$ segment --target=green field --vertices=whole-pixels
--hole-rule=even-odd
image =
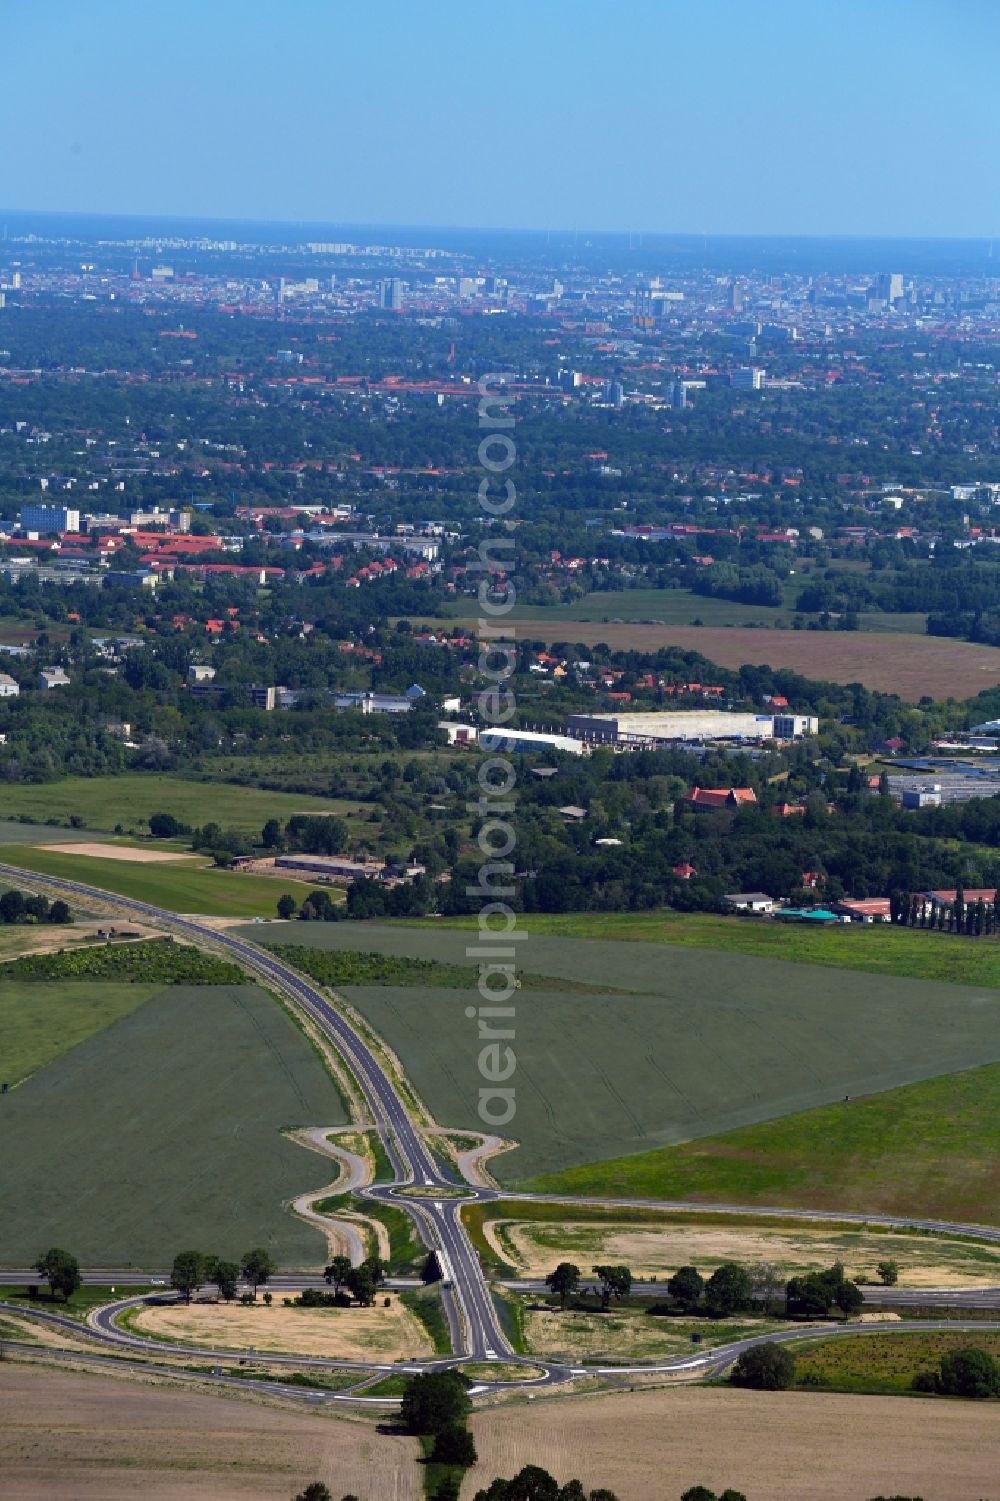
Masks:
[[[496,1161],[493,1169],[503,1182],[698,1138],[945,1073],[1000,1059],[997,996],[988,989],[858,973],[848,988],[837,969],[689,948],[555,938],[532,933],[520,950],[520,962],[530,973],[608,986],[604,995],[525,990],[516,994],[517,1114],[508,1131],[521,1145]],[[462,1130],[478,1125],[479,1035],[464,1013],[477,994],[448,988],[346,987],[344,993],[387,1040],[439,1123]],[[287,924],[267,930],[268,936],[338,949],[352,948],[465,964],[466,932],[437,925]]]
[[[63,1055],[0,1100],[4,1149],[0,1171],[4,1209],[0,1256],[7,1265],[24,1265],[50,1244],[65,1245],[86,1264],[130,1264],[152,1268],[168,1265],[176,1251],[189,1245],[233,1259],[255,1244],[267,1245],[283,1265],[321,1264],[323,1237],[281,1207],[295,1193],[321,1189],[333,1177],[332,1164],[281,1136],[284,1128],[345,1123],[345,1108],[309,1042],[272,999],[252,986],[174,987],[165,990]]]
[[[517,604],[504,618],[526,628],[518,634],[530,636],[530,625],[535,622],[543,635],[560,622],[623,622],[642,621],[685,627],[699,621],[706,626],[732,626],[789,627],[796,616],[807,622],[818,620],[818,615],[796,611],[794,606],[802,581],[794,577],[785,583],[783,605],[774,607],[746,604],[718,597],[701,596],[688,589],[639,588],[620,591],[595,591],[565,603],[543,606],[525,602]],[[926,623],[925,613],[891,614],[873,611],[861,615],[861,628],[867,631],[923,633]],[[447,612],[460,616],[467,613],[467,607],[458,601]],[[565,639],[572,639],[572,633],[567,630]]]
[[[113,830],[119,823],[127,829],[141,826],[154,812],[168,813],[187,825],[200,826],[210,822],[247,832],[258,832],[270,817],[285,821],[297,812],[353,814],[358,804],[302,794],[278,792],[211,781],[200,782],[158,773],[131,773],[115,777],[93,778],[74,777],[44,784],[6,784],[0,797],[0,816],[10,819],[25,813],[41,821],[79,815],[90,830]]]
[[[935,1078],[861,1099],[834,1104],[684,1144],[536,1176],[523,1186],[538,1192],[606,1197],[644,1197],[910,1215],[1000,1225],[1000,1066],[995,1064]]]
[[[180,913],[196,913],[207,916],[274,917],[277,900],[287,890],[301,900],[307,891],[301,882],[217,869],[208,864],[143,864],[21,846],[0,847],[0,862],[18,865],[32,871],[78,881]]]
[[[944,1355],[962,1349],[975,1348],[1000,1358],[1000,1334],[993,1329],[980,1332],[920,1332],[916,1331],[880,1332],[795,1346],[797,1386],[818,1386],[858,1392],[909,1392],[913,1378],[918,1372],[936,1369]]]
[[[48,1063],[142,1005],[163,987],[157,984],[111,983],[104,981],[49,983],[9,980],[0,973],[0,1082],[14,1086]]]
[[[948,934],[888,926],[836,925],[824,929],[703,913],[685,913],[659,910],[633,913],[530,914],[520,923],[532,936],[524,946],[533,958],[535,937],[651,943],[710,950],[879,974],[1000,988],[1000,943],[958,939]],[[447,927],[476,929],[476,919],[448,920]],[[440,934],[440,924],[398,924],[412,930],[431,926]]]

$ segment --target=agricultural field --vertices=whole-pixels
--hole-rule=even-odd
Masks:
[[[303,897],[306,889],[300,881],[214,868],[209,861],[162,864],[73,854],[23,845],[0,847],[0,862],[19,865],[32,871],[89,884],[172,911],[220,917],[273,917],[278,899],[286,890]]]
[[[544,1193],[693,1200],[705,1202],[781,1205],[833,1210],[889,1213],[1000,1225],[1000,1128],[996,1111],[1000,1093],[1000,1066],[991,1065],[943,1076],[862,1098],[814,1109],[715,1136],[535,1177],[525,1186]]]
[[[161,984],[111,983],[104,981],[84,981],[71,984],[8,980],[0,969],[0,1081],[14,1087],[46,1065],[141,1006],[163,988]]]
[[[270,817],[285,821],[295,813],[327,813],[350,817],[359,810],[356,803],[301,794],[272,791],[214,781],[198,781],[157,773],[130,773],[119,776],[96,778],[72,777],[45,784],[5,784],[0,806],[7,819],[27,814],[41,822],[51,818],[67,819],[74,814],[83,819],[86,828],[109,831],[120,825],[127,829],[143,829],[151,814],[169,813],[182,823],[198,827],[210,822],[245,832],[258,832]]]
[[[896,981],[857,982],[846,995],[831,971],[779,974],[768,961],[743,962],[738,980],[711,966],[673,966],[671,993],[568,995],[559,991],[521,993],[516,1020],[516,1121],[505,1129],[520,1143],[516,1151],[493,1160],[493,1172],[505,1184],[538,1173],[716,1133],[957,1069],[1000,1055],[1000,1036],[992,1006],[977,1004],[976,993]],[[344,993],[401,1058],[410,1080],[439,1123],[462,1129],[476,1128],[479,1084],[477,1028],[465,1026],[465,995],[450,990],[346,987]]]
[[[556,1414],[548,1403],[482,1411],[471,1422],[480,1462],[464,1483],[461,1501],[470,1501],[485,1475],[510,1475],[529,1462],[545,1467],[562,1483],[575,1475],[589,1488],[608,1487],[623,1501],[674,1501],[689,1487],[700,1483],[717,1491],[733,1486],[754,1501],[855,1501],[878,1495],[924,1496],[933,1501],[972,1501],[996,1493],[995,1458],[1000,1436],[1000,1403],[922,1401],[879,1395],[861,1402],[849,1395],[804,1392],[766,1393],[715,1387],[676,1387],[666,1390],[591,1395],[561,1400]]]
[[[692,1335],[699,1334],[707,1345],[723,1344],[787,1327],[787,1321],[731,1318],[711,1321],[650,1315],[646,1308],[612,1306],[604,1313],[595,1305],[586,1310],[575,1304],[564,1311],[541,1306],[537,1299],[521,1298],[524,1337],[527,1353],[572,1364],[599,1363],[655,1363],[693,1352]]]
[[[742,603],[720,597],[702,596],[689,589],[638,588],[619,591],[595,591],[561,604],[541,606],[526,602],[516,604],[505,618],[517,627],[519,636],[531,635],[527,627],[543,622],[546,635],[559,625],[579,622],[626,625],[638,623],[671,626],[690,626],[700,620],[705,627],[744,627],[790,629],[795,618],[807,623],[819,621],[819,614],[797,611],[794,606],[803,581],[799,577],[785,581],[783,604],[775,607]],[[888,613],[872,610],[859,616],[863,631],[923,634],[927,613]],[[559,639],[574,639],[570,631],[563,631]],[[474,627],[475,621],[467,617],[462,623]],[[461,606],[455,605],[452,610],[462,614]]]
[[[562,938],[531,931],[519,961],[533,974],[609,986],[604,995],[525,991],[516,1000],[517,1115],[506,1133],[520,1142],[517,1150],[494,1159],[491,1170],[503,1184],[530,1180],[543,1191],[767,1202],[861,1209],[949,1206],[975,1219],[978,1198],[993,1182],[996,1070],[974,1068],[1000,1057],[996,994],[985,973],[964,986],[859,971],[848,988],[836,968],[691,947]],[[464,1016],[464,994],[448,989],[366,986],[344,992],[394,1049],[438,1122],[460,1130],[478,1126],[478,1036]],[[466,931],[437,924],[306,924],[289,922],[262,931],[269,940],[465,964]],[[864,930],[844,935],[874,955],[879,940],[933,936]],[[801,932],[715,918],[730,924],[728,931],[797,940]],[[944,942],[923,952],[986,954],[992,946]],[[742,1125],[744,1133],[730,1150],[719,1133]],[[801,934],[801,942],[819,943],[837,934]],[[768,1153],[760,1140],[770,1132],[781,1144]],[[918,1093],[897,1103],[904,1083]],[[915,946],[898,954],[912,965]],[[592,1165],[613,1158],[608,1172]]]
[[[726,952],[836,968],[994,988],[1000,987],[1000,945],[968,942],[944,933],[888,926],[837,925],[819,929],[812,925],[792,925],[725,915],[657,910],[631,913],[529,914],[520,923],[532,936],[532,956],[535,936],[591,940],[635,941]],[[478,923],[474,919],[449,919],[446,925],[475,930]],[[421,925],[440,931],[438,923]]]
[[[77,1501],[187,1501],[269,1501],[293,1495],[312,1480],[324,1480],[338,1497],[347,1489],[363,1497],[388,1496],[395,1501],[417,1501],[422,1492],[417,1441],[397,1434],[381,1434],[360,1422],[151,1383],[136,1383],[89,1371],[63,1371],[7,1361],[0,1366],[0,1462],[6,1494],[17,1501],[48,1501],[54,1497],[71,1497]],[[86,1434],[86,1455],[81,1454],[82,1433]]]
[[[800,1386],[828,1386],[835,1389],[862,1392],[910,1392],[913,1378],[918,1372],[936,1369],[944,1355],[960,1349],[975,1348],[1000,1358],[1000,1333],[994,1330],[929,1332],[915,1330],[889,1333],[871,1332],[855,1337],[812,1342],[796,1346],[796,1383]]]
[[[161,1267],[187,1244],[234,1259],[253,1244],[267,1245],[283,1265],[319,1264],[324,1253],[323,1236],[282,1208],[295,1194],[321,1190],[335,1175],[334,1163],[291,1142],[282,1132],[300,1126],[344,1124],[347,1116],[334,1086],[307,1039],[269,996],[253,986],[171,986],[58,1058],[0,1100],[4,1148],[4,1230],[2,1256],[9,1265],[24,1265],[53,1243],[72,1249],[84,1263]]]
[[[466,1209],[463,1216],[474,1232],[476,1243],[524,1276],[543,1277],[562,1259],[586,1269],[597,1263],[628,1265],[635,1276],[665,1281],[680,1265],[693,1265],[706,1277],[725,1261],[771,1264],[782,1282],[796,1274],[826,1268],[836,1261],[843,1262],[848,1276],[877,1283],[876,1264],[887,1259],[898,1263],[901,1288],[995,1286],[1000,1279],[1000,1250],[969,1240],[818,1222],[802,1224],[742,1216],[638,1213],[623,1207],[602,1212],[555,1204],[496,1201]]]
[[[925,694],[937,699],[966,699],[1000,682],[1000,649],[955,639],[881,630],[842,632],[768,629],[762,626],[628,623],[628,616],[645,614],[622,607],[615,613],[623,619],[619,624],[561,618],[540,609],[516,622],[515,630],[521,639],[607,644],[611,649],[653,652],[669,646],[696,652],[722,667],[735,668],[748,664],[790,669],[810,678],[841,683],[859,682],[871,690],[896,694],[914,704]],[[743,621],[752,607],[730,605]],[[704,609],[696,611],[700,619],[707,619]]]

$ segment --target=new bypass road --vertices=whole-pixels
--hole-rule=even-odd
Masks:
[[[424,1243],[438,1257],[442,1298],[450,1328],[453,1354],[445,1359],[408,1361],[392,1369],[426,1369],[470,1361],[498,1360],[533,1368],[542,1375],[526,1373],[523,1386],[550,1386],[585,1374],[719,1374],[746,1348],[763,1340],[787,1341],[824,1334],[864,1333],[857,1325],[788,1330],[703,1350],[656,1364],[578,1368],[512,1352],[476,1253],[460,1217],[463,1202],[542,1198],[456,1182],[441,1169],[413,1122],[401,1090],[367,1042],[316,985],[267,951],[199,920],[83,884],[0,863],[0,879],[102,905],[208,947],[228,952],[243,968],[306,1014],[346,1064],[381,1136],[395,1173],[395,1182],[358,1190],[361,1195],[397,1206],[412,1216]],[[121,1327],[117,1316],[144,1299],[134,1296],[94,1312],[86,1325],[34,1309],[31,1314],[129,1352],[136,1358],[201,1355],[231,1361],[243,1352],[153,1342]],[[957,1233],[995,1242],[1000,1232],[984,1227],[940,1224],[935,1221],[749,1206],[712,1206],[712,1211],[853,1222]],[[902,1290],[877,1288],[866,1292],[877,1304],[993,1308],[1000,1303],[998,1288]],[[386,1368],[379,1364],[258,1353],[272,1365],[354,1370],[376,1374]],[[160,1280],[156,1275],[105,1269],[86,1278],[127,1287]],[[276,1289],[315,1285],[316,1277],[286,1272],[273,1280]],[[311,1393],[315,1400],[368,1401],[359,1390]],[[626,1208],[633,1202],[554,1197],[550,1202]],[[14,1271],[0,1273],[0,1284],[24,1283],[33,1277]],[[949,1320],[945,1328],[997,1328],[991,1323]],[[704,1212],[705,1205],[665,1202],[660,1207]],[[540,1282],[514,1282],[509,1285],[542,1291]],[[653,1294],[656,1284],[639,1283],[635,1290]],[[922,1330],[939,1327],[922,1319]],[[30,1313],[22,1303],[15,1311]],[[642,1207],[659,1207],[647,1200]]]
[[[24,886],[54,890],[85,902],[97,902],[153,923],[159,928],[229,953],[246,969],[307,1015],[346,1063],[380,1133],[396,1174],[396,1187],[405,1185],[420,1196],[393,1200],[412,1214],[425,1245],[437,1255],[442,1277],[442,1295],[451,1330],[453,1349],[473,1359],[512,1358],[513,1353],[503,1330],[479,1261],[460,1218],[460,1202],[446,1197],[456,1189],[453,1180],[445,1177],[412,1121],[398,1088],[369,1046],[317,986],[271,954],[234,935],[162,909],[81,883],[0,864],[0,878]],[[391,1197],[391,1189],[374,1188],[367,1191],[373,1198]],[[466,1198],[476,1197],[479,1191],[469,1187]],[[435,1189],[444,1191],[444,1197],[434,1198]]]

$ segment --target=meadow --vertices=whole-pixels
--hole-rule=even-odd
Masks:
[[[864,1392],[909,1392],[913,1378],[918,1372],[936,1369],[943,1355],[965,1348],[983,1349],[996,1358],[1000,1356],[1000,1331],[985,1330],[981,1332],[954,1331],[936,1332],[907,1331],[863,1334],[856,1337],[813,1342],[796,1347],[796,1383],[800,1386],[826,1386],[841,1390]]]
[[[87,828],[109,831],[120,825],[127,829],[143,827],[153,813],[167,813],[193,828],[211,822],[245,832],[259,832],[268,819],[277,818],[284,822],[295,813],[333,813],[349,817],[359,809],[357,803],[214,781],[198,781],[157,773],[130,773],[119,776],[95,778],[71,777],[44,784],[6,784],[0,797],[0,813],[8,819],[24,814],[44,823],[46,819],[79,816]]]
[[[35,872],[85,883],[178,913],[195,913],[207,916],[274,917],[277,899],[288,890],[301,900],[307,888],[296,880],[216,869],[210,864],[145,864],[80,855],[22,845],[0,847],[0,863],[14,864]]]
[[[163,1268],[183,1246],[192,1245],[234,1260],[251,1245],[266,1245],[283,1265],[319,1265],[325,1252],[322,1236],[282,1207],[296,1193],[321,1190],[333,1175],[332,1163],[288,1140],[282,1132],[295,1127],[346,1124],[344,1107],[319,1058],[304,1035],[269,996],[253,986],[174,986],[160,992],[57,1059],[0,1100],[3,1141],[4,1234],[0,1254],[8,1265],[25,1265],[47,1245],[63,1244],[87,1263]]]

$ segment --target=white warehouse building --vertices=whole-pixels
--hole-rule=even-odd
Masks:
[[[567,728],[570,734],[588,742],[621,746],[635,746],[665,743],[724,740],[757,742],[773,739],[795,739],[818,732],[818,719],[812,716],[784,713],[761,714],[718,710],[664,710],[605,714],[574,714],[569,716]]]
[[[480,729],[478,739],[480,749],[493,752],[526,752],[550,749],[581,756],[586,748],[580,739],[556,733],[538,732],[498,727]]]

